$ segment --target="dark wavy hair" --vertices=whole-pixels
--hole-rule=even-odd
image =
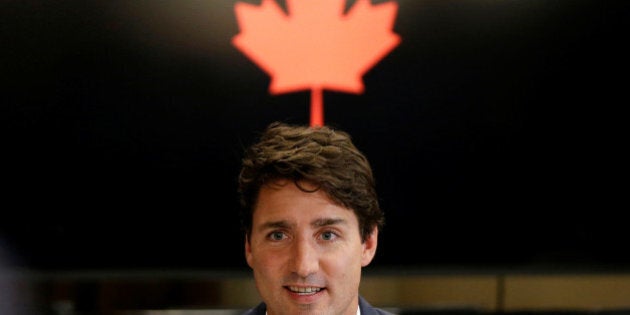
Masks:
[[[245,151],[238,183],[241,206],[241,222],[246,235],[250,235],[252,227],[252,215],[261,187],[280,179],[286,179],[294,182],[297,187],[307,192],[314,192],[305,189],[300,185],[301,181],[309,182],[325,192],[330,199],[339,205],[353,210],[358,219],[362,242],[368,238],[375,227],[383,228],[384,215],[379,206],[372,169],[366,157],[355,147],[348,133],[325,126],[312,127],[275,122],[265,129],[258,140]]]

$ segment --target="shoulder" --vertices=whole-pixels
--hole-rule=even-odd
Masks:
[[[394,315],[394,314],[378,308],[372,307],[364,298],[360,297],[359,298],[359,306],[361,311],[361,315]]]
[[[266,306],[264,303],[260,303],[259,305],[254,308],[248,310],[243,313],[242,315],[265,315],[266,313]]]

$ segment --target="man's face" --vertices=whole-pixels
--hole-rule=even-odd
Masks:
[[[265,186],[261,189],[253,215],[252,232],[245,245],[246,259],[253,271],[257,288],[262,298],[266,302],[268,315],[292,314],[322,314],[355,315],[358,307],[358,293],[362,267],[369,264],[376,252],[378,231],[376,229],[366,241],[362,244],[357,218],[353,211],[335,204],[320,190],[312,193],[302,192],[292,181],[279,181],[277,185]],[[313,187],[301,182],[302,187],[309,189]]]

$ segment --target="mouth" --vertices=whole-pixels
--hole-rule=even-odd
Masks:
[[[313,295],[325,290],[325,288],[319,287],[311,287],[291,286],[285,286],[285,290],[286,289],[292,293],[299,295]]]

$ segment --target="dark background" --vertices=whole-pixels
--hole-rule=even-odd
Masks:
[[[403,41],[364,76],[365,93],[358,95],[324,91],[325,123],[348,131],[373,165],[387,224],[382,232],[374,268],[552,268],[627,268],[630,264],[627,224],[627,137],[622,134],[623,110],[628,104],[628,32],[623,1],[545,0],[514,1],[460,0],[401,0],[394,30]],[[229,42],[239,31],[233,12],[235,1],[63,1],[0,1],[0,44],[2,189],[0,244],[13,266],[45,270],[102,269],[246,269],[237,213],[236,179],[242,151],[267,124],[276,120],[306,124],[309,120],[309,92],[269,95],[269,77]]]

